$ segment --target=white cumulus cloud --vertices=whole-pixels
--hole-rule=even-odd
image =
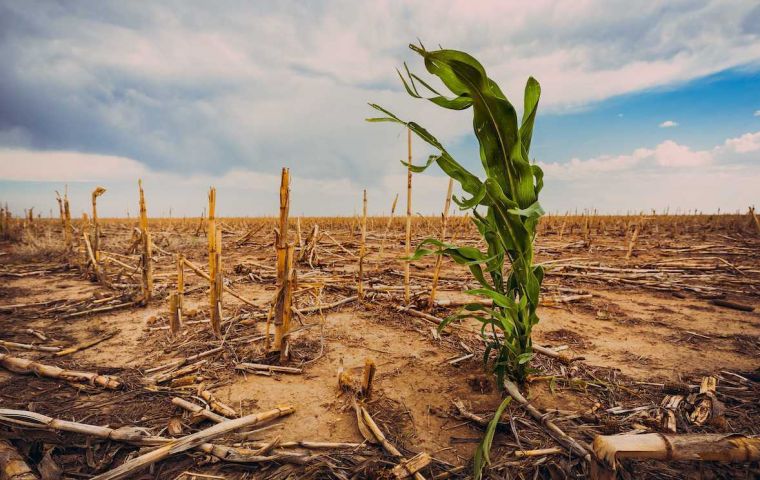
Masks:
[[[659,127],[664,128],[670,128],[675,127],[679,125],[677,122],[671,120],[667,120],[659,124]]]
[[[760,130],[730,138],[710,149],[698,150],[668,139],[653,148],[639,148],[628,154],[616,155],[604,155],[587,159],[575,158],[567,162],[539,163],[545,173],[545,188],[542,192],[542,203],[548,211],[561,212],[575,208],[597,208],[601,211],[611,212],[640,211],[654,208],[661,210],[670,207],[671,211],[696,208],[708,212],[742,209],[756,201],[757,187],[760,183],[760,165],[754,152],[760,151]]]
[[[539,163],[548,176],[553,175],[564,178],[580,178],[590,175],[634,170],[638,169],[694,167],[712,163],[714,155],[712,151],[703,150],[695,151],[687,146],[679,144],[671,140],[667,140],[652,148],[638,148],[629,154],[615,155],[602,155],[597,157],[586,159],[573,158],[568,162]]]
[[[668,140],[658,145],[653,152],[652,158],[657,165],[665,167],[693,167],[710,164],[713,160],[713,154],[708,151],[693,151],[688,147],[677,143],[671,140]]]
[[[752,133],[747,133],[735,138],[727,139],[724,145],[737,153],[747,153],[760,150],[760,132],[756,132]]]
[[[19,149],[0,149],[0,179],[16,181],[55,181],[59,182],[133,180],[147,174],[149,170],[142,164],[132,159],[123,157],[64,151],[39,151]]]
[[[760,151],[760,130],[727,139],[721,144],[705,150],[696,150],[671,140],[664,141],[652,148],[641,147],[628,154],[604,155],[586,159],[573,158],[566,162],[538,162],[548,176],[553,175],[565,178],[580,178],[589,175],[638,170],[677,170],[686,167],[697,167],[713,164],[727,166],[734,163],[746,163],[754,158],[750,153]]]

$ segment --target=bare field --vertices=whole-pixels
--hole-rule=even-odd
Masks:
[[[363,271],[364,301],[356,300],[361,230],[359,218],[305,218],[289,221],[296,254],[307,249],[314,254],[297,262],[288,366],[298,373],[240,369],[243,363],[281,365],[268,351],[267,319],[276,290],[275,219],[216,218],[222,232],[221,261],[224,284],[246,300],[224,293],[220,340],[209,327],[209,282],[185,269],[184,319],[178,335],[170,335],[168,296],[176,287],[177,253],[207,270],[208,244],[204,219],[152,219],[154,295],[148,305],[139,307],[140,275],[134,220],[101,219],[100,247],[105,282],[99,282],[85,266],[87,255],[80,241],[71,253],[64,253],[60,222],[38,219],[15,227],[13,240],[0,243],[0,353],[49,365],[119,377],[120,389],[110,390],[80,381],[25,375],[0,368],[0,407],[35,412],[59,419],[111,427],[141,427],[151,436],[180,437],[214,424],[205,417],[191,414],[171,403],[175,396],[200,405],[212,404],[205,391],[241,417],[288,404],[296,410],[279,421],[209,440],[215,444],[242,449],[259,460],[242,462],[197,448],[161,461],[129,478],[193,478],[191,472],[221,478],[389,478],[398,460],[366,440],[359,428],[352,394],[339,388],[339,370],[359,379],[367,357],[377,365],[372,397],[364,402],[369,414],[405,459],[425,451],[433,461],[421,471],[425,478],[468,478],[471,456],[484,431],[474,416],[489,420],[501,400],[491,375],[483,370],[483,344],[478,323],[455,324],[438,335],[434,319],[447,317],[469,300],[463,291],[475,287],[465,267],[443,260],[435,306],[428,305],[434,258],[411,264],[411,304],[403,308],[404,220],[373,217],[368,222]],[[533,343],[553,350],[559,357],[536,354],[531,362],[535,370],[526,386],[528,401],[571,436],[586,445],[598,434],[662,430],[660,402],[673,389],[699,385],[703,375],[718,378],[717,397],[725,408],[725,422],[687,427],[693,432],[760,433],[755,420],[760,409],[760,240],[751,219],[743,215],[578,216],[543,217],[536,239],[538,260],[547,270]],[[108,471],[152,447],[2,422],[0,437],[12,438],[28,458],[60,468],[64,478],[88,478]],[[587,474],[579,458],[561,449],[526,457],[516,452],[561,446],[515,401],[508,408],[510,420],[497,430],[487,478],[581,478]],[[628,478],[752,478],[759,470],[747,465],[628,462],[623,469]],[[477,232],[464,217],[451,217],[447,241],[480,247]],[[440,232],[440,218],[415,217],[413,245]],[[213,353],[179,366],[170,362],[214,349]],[[55,350],[74,346],[82,349],[65,355]],[[303,442],[339,442],[347,445],[311,445]]]

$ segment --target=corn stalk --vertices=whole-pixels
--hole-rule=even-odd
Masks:
[[[147,306],[151,299],[153,294],[153,277],[152,254],[152,242],[150,233],[148,227],[148,220],[146,203],[143,189],[141,179],[138,180],[139,200],[139,218],[140,240],[142,244],[142,250],[140,260],[142,275],[142,284],[141,282],[142,295],[141,302],[143,306]]]
[[[399,72],[406,91],[414,98],[423,98],[418,89],[418,84],[434,94],[428,100],[444,108],[460,111],[472,107],[474,131],[480,145],[480,155],[486,178],[482,180],[458,163],[438,140],[423,127],[414,122],[402,120],[387,110],[375,104],[369,104],[386,116],[367,121],[400,123],[438,151],[422,167],[401,161],[416,174],[435,163],[450,177],[459,183],[468,198],[452,197],[462,210],[472,210],[473,220],[488,247],[486,253],[472,247],[457,247],[432,238],[420,243],[410,260],[433,254],[448,256],[457,263],[468,266],[481,287],[466,292],[490,301],[468,303],[461,311],[441,322],[441,329],[454,320],[475,319],[482,323],[481,332],[487,344],[483,362],[490,364],[503,390],[505,377],[524,382],[532,354],[531,329],[539,321],[536,313],[543,274],[542,268],[533,264],[536,227],[543,212],[538,201],[538,195],[543,185],[543,171],[529,162],[529,152],[540,91],[539,83],[530,77],[525,88],[524,113],[519,127],[515,109],[495,82],[487,76],[483,66],[471,56],[463,52],[452,50],[427,51],[423,46],[410,45],[411,49],[423,57],[428,72],[438,77],[455,96],[450,98],[443,95],[405,67],[407,79]],[[505,273],[505,260],[510,262],[511,269]]]
[[[523,117],[519,128],[516,111],[496,83],[486,75],[485,69],[475,58],[463,52],[452,50],[427,51],[423,46],[410,45],[411,49],[422,56],[428,72],[438,77],[455,96],[450,98],[440,94],[422,79],[405,68],[408,81],[398,72],[406,90],[412,97],[421,98],[417,84],[433,93],[430,101],[441,107],[453,110],[473,109],[473,128],[479,143],[480,155],[486,178],[482,180],[459,164],[436,138],[415,122],[403,121],[387,110],[375,104],[369,105],[386,115],[369,121],[401,123],[440,153],[429,156],[426,165],[417,166],[401,161],[413,172],[420,173],[435,163],[450,177],[458,182],[469,198],[452,198],[462,210],[472,210],[473,220],[488,247],[485,253],[474,247],[459,247],[434,239],[427,239],[420,243],[410,261],[431,254],[448,256],[457,263],[467,266],[481,287],[466,292],[488,301],[468,303],[460,312],[447,318],[439,324],[439,331],[454,320],[474,319],[482,323],[481,333],[486,343],[484,363],[491,366],[500,388],[513,384],[507,378],[520,382],[525,380],[532,355],[531,329],[539,321],[536,312],[544,269],[534,264],[534,242],[539,218],[544,213],[537,199],[543,184],[543,171],[530,163],[529,152],[540,93],[540,84],[530,76],[525,88]],[[474,457],[474,479],[480,479],[483,467],[490,462],[488,455],[496,425],[511,397],[507,397],[488,426],[485,436]],[[505,279],[505,260],[510,261],[511,267]]]
[[[92,207],[92,217],[94,228],[94,232],[91,241],[92,248],[95,260],[99,262],[100,260],[100,227],[97,212],[97,198],[106,192],[106,189],[98,186],[93,191],[91,195]]]

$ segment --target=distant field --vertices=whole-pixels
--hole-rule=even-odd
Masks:
[[[81,219],[72,220],[71,251],[67,253],[60,219],[11,219],[0,247],[0,333],[6,355],[70,369],[118,377],[123,386],[114,392],[94,385],[24,376],[0,369],[0,402],[2,406],[95,425],[136,426],[168,437],[167,424],[183,435],[213,424],[199,416],[188,416],[171,401],[175,396],[202,406],[215,399],[239,416],[289,403],[296,410],[273,426],[244,438],[250,452],[277,440],[281,446],[246,466],[227,462],[206,462],[202,454],[177,455],[162,463],[160,478],[174,478],[185,470],[239,479],[248,471],[263,479],[273,472],[298,472],[297,477],[334,478],[332,471],[356,469],[356,452],[366,459],[362,478],[378,478],[388,467],[362,437],[349,395],[338,390],[338,370],[358,382],[367,357],[376,364],[372,401],[365,404],[370,415],[405,457],[426,451],[435,458],[425,471],[428,479],[449,472],[456,477],[470,458],[483,429],[466,415],[489,415],[501,401],[491,376],[483,371],[479,324],[464,322],[437,334],[435,323],[471,300],[463,291],[475,287],[465,268],[443,260],[435,305],[428,305],[434,258],[412,263],[410,271],[410,304],[404,307],[404,218],[368,217],[362,269],[363,301],[357,301],[362,218],[290,218],[287,240],[295,245],[294,308],[286,363],[295,373],[252,369],[244,364],[278,364],[265,345],[273,333],[272,307],[278,295],[275,247],[278,218],[215,218],[221,233],[222,284],[237,294],[222,293],[221,337],[216,339],[209,325],[209,282],[184,267],[183,313],[177,334],[171,335],[169,299],[177,287],[178,253],[203,271],[208,271],[208,218],[151,219],[153,295],[147,305],[141,306],[141,236],[138,219],[99,219],[98,260],[101,278],[95,275],[82,234],[95,231]],[[760,237],[749,215],[544,216],[537,233],[537,262],[547,269],[534,341],[556,355],[537,354],[531,362],[539,372],[526,386],[531,402],[575,438],[589,443],[597,432],[618,433],[656,421],[665,385],[697,385],[703,375],[715,375],[730,430],[757,435],[760,341]],[[515,450],[553,447],[553,439],[523,411],[511,409],[521,445],[507,432],[497,434],[493,449],[525,473],[544,468],[531,457],[516,457]],[[76,455],[84,446],[69,432],[52,456],[64,470],[90,476],[138,448],[113,442],[100,444],[92,463],[82,464]],[[482,247],[471,221],[458,215],[449,219],[447,241]],[[679,477],[688,464],[636,464],[637,478]],[[412,245],[440,233],[441,218],[414,216]],[[704,466],[723,477],[737,474],[729,464]],[[287,442],[345,442],[318,450]],[[64,356],[37,347],[72,348],[82,349]],[[180,367],[170,362],[212,351]],[[219,439],[225,445],[240,444],[241,436]],[[696,431],[721,431],[722,427],[705,425]],[[545,462],[561,462],[562,455],[548,455]]]

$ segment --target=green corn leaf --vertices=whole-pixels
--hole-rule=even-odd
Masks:
[[[414,122],[406,122],[400,119],[390,112],[383,108],[375,104],[368,104],[373,108],[387,115],[387,117],[373,118],[365,119],[370,122],[392,122],[401,124],[406,126],[421,139],[440,151],[441,155],[434,160],[444,172],[459,183],[463,190],[473,195],[477,194],[481,189],[481,181],[474,175],[453,159],[438,140],[425,129]]]
[[[466,94],[452,98],[448,98],[439,93],[420,78],[414,74],[410,74],[410,78],[415,79],[432,92],[437,95],[434,97],[428,98],[428,100],[444,108],[455,110],[463,110],[469,108],[472,104],[472,99]]]
[[[491,352],[494,347],[493,345],[489,344],[487,344],[485,349],[484,352],[482,361],[485,366],[488,362],[489,357]]]
[[[411,96],[415,98],[422,98],[420,94],[417,91],[412,80],[409,85],[401,73],[397,68],[397,73],[403,84],[407,93]],[[406,63],[403,64],[408,74],[409,72]],[[411,83],[411,88],[410,86]]]
[[[489,298],[493,300],[495,304],[501,307],[513,309],[517,307],[514,299],[510,298],[505,295],[491,289],[481,288],[479,289],[474,289],[465,291],[466,294],[483,296]]]
[[[439,251],[418,247],[415,251],[412,256],[408,257],[402,257],[402,260],[412,262],[410,261],[415,261],[425,256],[431,255],[440,253]]]
[[[467,303],[469,304],[465,304],[462,308],[467,310],[470,311],[476,311],[487,310],[487,307],[480,303]]]
[[[527,158],[523,158],[521,141],[517,125],[517,116],[514,108],[494,82],[488,78],[482,65],[467,53],[450,50],[441,50],[430,52],[417,48],[413,49],[424,57],[426,66],[429,72],[437,75],[452,92],[459,96],[466,94],[473,99],[474,129],[480,145],[481,159],[489,177],[497,180],[520,206],[525,207],[535,202],[534,178]],[[532,121],[540,92],[537,81],[529,82],[531,96],[527,101],[533,108],[527,119],[526,133],[532,135]]]
[[[454,248],[456,247],[452,244],[446,243],[440,240],[433,238],[425,238],[420,244],[420,246],[428,245],[432,245],[436,246],[440,248]]]
[[[401,159],[402,164],[407,167],[414,173],[421,173],[425,171],[428,167],[438,160],[441,155],[430,155],[426,163],[420,166],[409,163]]]
[[[519,364],[524,364],[530,361],[534,354],[530,353],[524,353],[519,355],[518,354],[517,360]]]
[[[430,101],[441,107],[453,110],[463,110],[469,108],[472,104],[472,100],[466,96],[462,96],[450,99],[442,96],[438,97],[434,97],[427,99]]]
[[[409,82],[408,82],[397,68],[397,72],[403,84],[405,89],[409,95],[415,98],[423,98],[419,93],[415,84],[415,80],[421,84],[437,96],[429,98],[426,99],[444,108],[455,110],[462,110],[470,107],[473,101],[466,95],[459,96],[454,98],[448,98],[442,95],[416,75],[412,74],[404,62],[404,66]]]
[[[443,331],[448,325],[455,321],[459,321],[467,319],[475,320],[481,322],[485,326],[493,322],[492,316],[486,317],[479,315],[475,315],[469,312],[462,311],[462,312],[451,315],[442,320],[439,324],[437,328],[439,332]]]
[[[473,476],[475,480],[480,480],[482,477],[482,471],[485,466],[490,464],[490,452],[494,436],[499,422],[504,411],[511,401],[513,397],[506,397],[497,409],[492,419],[487,426],[483,439],[476,449],[474,460],[474,465]]]
[[[532,138],[533,128],[540,96],[541,90],[539,83],[531,76],[526,83],[524,98],[524,107],[522,123],[519,131],[521,142],[526,153],[529,152]]]
[[[461,199],[455,196],[452,196],[452,200],[459,206],[460,210],[465,210],[473,208],[481,204],[486,194],[485,186],[481,184],[477,192],[473,194],[470,199]]]
[[[445,56],[449,61],[459,61],[465,64],[475,60],[471,56],[463,52],[452,50],[440,50],[433,52],[429,52],[423,48],[419,48],[413,45],[409,45],[412,50],[423,56],[426,68],[431,73],[439,77],[446,87],[457,96],[461,96],[470,93],[468,86],[456,75],[449,64],[444,59]],[[433,53],[440,54],[436,57],[428,54]]]
[[[459,247],[445,243],[433,238],[427,238],[420,243],[412,256],[403,258],[406,261],[413,261],[425,256],[433,254],[448,256],[454,260],[457,264],[468,266],[482,264],[486,264],[494,258],[487,256],[475,247]],[[436,250],[425,248],[429,244],[439,248]]]
[[[472,274],[480,284],[482,286],[486,288],[490,288],[490,286],[486,279],[482,269],[480,265],[470,265],[468,268]]]
[[[449,324],[462,318],[462,316],[458,314],[454,314],[447,317],[443,319],[439,325],[438,324],[437,330],[439,333],[443,331]]]
[[[521,208],[513,208],[508,210],[508,213],[525,217],[530,218],[536,218],[541,216],[545,213],[538,200],[528,207],[523,209]]]
[[[501,323],[501,328],[505,336],[508,337],[512,336],[515,330],[516,323],[512,317],[508,317],[504,315],[497,315]]]
[[[539,265],[536,265],[533,270],[534,275],[539,284],[541,284],[543,280],[545,271],[543,266]]]
[[[431,92],[437,96],[444,96],[440,93],[418,76],[414,74],[409,72],[407,68],[407,71],[411,79],[415,80],[421,84]]]
[[[542,169],[537,165],[532,165],[531,167],[535,180],[535,192],[538,197],[539,192],[543,189],[543,178],[544,174]]]
[[[394,119],[385,117],[368,117],[370,118],[365,118],[365,121],[370,122],[397,122]]]

